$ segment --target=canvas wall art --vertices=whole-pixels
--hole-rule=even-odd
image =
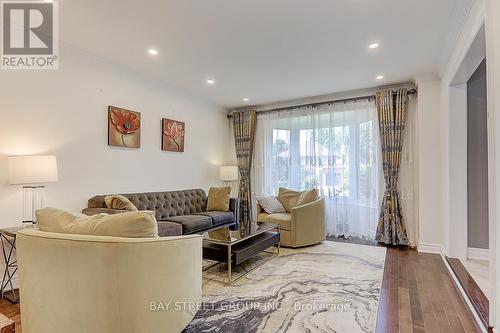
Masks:
[[[141,113],[112,106],[108,106],[108,145],[113,146],[132,148],[140,148]]]
[[[185,124],[186,123],[170,119],[162,118],[162,151],[184,152],[185,130]]]

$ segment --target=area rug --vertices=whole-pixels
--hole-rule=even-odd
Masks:
[[[226,273],[223,269],[215,268],[203,274],[211,279],[203,285],[203,305],[185,331],[189,333],[200,332],[265,332],[375,332],[375,327],[386,252],[386,248],[326,241],[318,245],[300,249],[282,249],[280,255],[270,260],[230,286],[211,280],[218,275],[223,279]],[[244,270],[249,268],[244,266],[238,270]],[[255,260],[246,265],[256,264]]]

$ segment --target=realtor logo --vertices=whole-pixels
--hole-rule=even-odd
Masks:
[[[0,66],[3,69],[58,69],[58,2],[34,1],[1,1],[1,43]]]

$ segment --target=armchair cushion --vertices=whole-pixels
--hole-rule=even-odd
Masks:
[[[108,236],[134,238],[139,238],[158,237],[158,232],[157,224],[153,211],[142,211],[126,212],[112,215],[104,214],[98,214],[91,216],[79,216],[57,209],[48,207],[38,210],[36,213],[39,229],[43,231],[70,234],[76,234],[102,236]]]
[[[292,215],[289,213],[278,213],[272,214],[262,213],[258,215],[258,221],[261,222],[274,223],[279,224],[280,228],[280,229],[287,230],[291,230],[291,225]]]

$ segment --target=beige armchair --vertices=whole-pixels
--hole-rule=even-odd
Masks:
[[[22,330],[26,333],[46,333],[53,332],[76,333],[94,333],[181,332],[193,318],[201,301],[202,271],[202,238],[198,235],[141,239],[52,233],[26,229],[17,234],[17,253],[19,268]]]
[[[325,240],[326,231],[325,224],[325,202],[324,198],[320,198],[313,202],[293,208],[291,213],[284,213],[268,214],[264,212],[257,202],[257,218],[258,222],[265,222],[276,223],[280,225],[280,229],[281,245],[287,247],[293,248],[313,245]]]

